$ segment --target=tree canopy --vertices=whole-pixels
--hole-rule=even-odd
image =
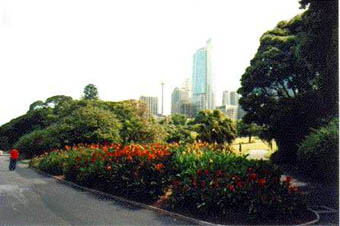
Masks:
[[[84,88],[83,97],[86,100],[94,100],[98,99],[98,91],[95,85],[93,84],[89,84]]]
[[[307,1],[300,1],[303,7],[309,6],[308,10],[302,14],[295,17],[289,21],[282,21],[272,30],[266,32],[262,35],[257,53],[241,78],[241,87],[238,91],[242,96],[239,101],[242,107],[247,113],[244,117],[246,123],[253,122],[264,127],[264,134],[268,140],[276,138],[283,161],[295,160],[297,146],[312,127],[317,127],[322,123],[322,119],[328,115],[334,115],[337,108],[337,78],[337,55],[332,48],[337,46],[334,41],[338,39],[334,32],[334,20],[329,18],[325,10],[332,5],[336,8],[335,1]],[[325,34],[318,33],[325,29],[329,29]],[[318,36],[323,36],[322,41]],[[332,8],[333,15],[336,14]]]
[[[198,139],[205,142],[222,144],[226,142],[231,143],[236,136],[236,130],[234,125],[231,119],[225,116],[218,110],[211,111],[209,110],[205,110],[198,113],[198,114],[190,124],[192,124],[194,129],[198,134]]]

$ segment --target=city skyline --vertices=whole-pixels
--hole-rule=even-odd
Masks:
[[[156,96],[161,100],[162,87],[160,82],[164,82],[164,114],[170,114],[172,90],[187,78],[191,77],[192,63],[192,54],[209,38],[213,39],[216,89],[216,103],[220,103],[223,90],[237,90],[240,85],[239,80],[259,46],[259,38],[264,32],[275,27],[280,20],[287,20],[304,11],[299,8],[298,0],[271,1],[265,0],[259,2],[247,1],[239,1],[231,3],[202,0],[175,1],[168,2],[152,0],[139,1],[129,0],[123,2],[103,1],[63,1],[37,0],[27,1],[0,1],[0,73],[3,77],[0,99],[2,106],[0,113],[0,125],[26,113],[30,104],[38,100],[44,101],[51,96],[60,95],[70,96],[75,99],[80,98],[86,85],[92,83],[98,88],[99,98],[103,100],[116,101],[131,99],[138,100],[141,95]]]

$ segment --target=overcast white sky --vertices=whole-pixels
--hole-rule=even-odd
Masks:
[[[44,100],[54,95],[69,95],[76,99],[81,97],[85,85],[92,83],[96,85],[101,99],[115,101],[127,99],[138,99],[140,95],[151,95],[161,97],[161,81],[165,82],[164,110],[166,114],[170,114],[171,91],[177,86],[181,86],[185,79],[191,76],[192,64],[192,56],[196,50],[204,46],[207,39],[212,38],[216,91],[216,103],[220,106],[223,90],[237,90],[240,85],[240,78],[259,47],[259,37],[266,31],[275,27],[279,21],[289,19],[301,12],[297,0],[240,0],[234,1],[224,0],[71,0],[0,0],[0,73],[1,77],[0,96],[0,125],[14,118],[26,113],[30,104],[37,100]]]

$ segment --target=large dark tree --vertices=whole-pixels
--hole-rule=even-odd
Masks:
[[[305,33],[302,38],[299,50],[301,60],[306,63],[315,74],[319,75],[319,79],[318,84],[319,84],[321,101],[320,105],[326,117],[331,117],[338,114],[338,61],[338,0],[301,0],[300,3],[302,8],[308,8],[305,14],[304,21],[305,19]]]
[[[309,8],[306,12],[287,22],[281,22],[272,30],[267,32],[261,37],[260,46],[250,65],[242,76],[241,81],[242,86],[238,91],[241,95],[240,104],[247,113],[244,118],[247,123],[254,122],[265,127],[264,134],[268,140],[274,138],[278,142],[280,159],[286,161],[295,161],[297,146],[310,131],[311,127],[317,127],[327,115],[334,115],[337,108],[337,53],[337,44],[333,41],[338,39],[333,29],[335,22],[327,16],[324,10],[332,5],[336,8],[335,1],[311,1]],[[317,33],[324,29],[329,29],[325,35]],[[306,7],[309,1],[304,1],[302,6]],[[332,9],[332,15],[337,14]],[[322,35],[322,41],[317,35]]]

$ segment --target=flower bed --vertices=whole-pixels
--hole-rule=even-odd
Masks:
[[[281,173],[277,167],[267,162],[261,161],[247,160],[245,156],[238,156],[225,152],[217,152],[203,146],[199,149],[188,150],[184,145],[177,149],[173,159],[173,164],[179,173],[172,177],[172,194],[169,198],[169,205],[173,208],[189,209],[204,214],[221,216],[231,212],[240,214],[247,217],[251,221],[259,218],[268,220],[275,216],[276,219],[285,217],[295,214],[298,209],[305,208],[304,204],[296,188],[290,184],[290,177],[285,181],[280,181]]]
[[[224,216],[234,212],[246,217],[251,222],[256,219],[267,219],[285,217],[295,214],[298,209],[305,207],[297,189],[291,186],[289,177],[286,181],[280,181],[281,173],[276,166],[264,161],[247,160],[245,156],[237,156],[231,153],[228,148],[221,150],[219,146],[199,143],[187,145],[134,145],[123,146],[118,144],[106,145],[80,145],[45,154],[33,160],[32,165],[42,170],[56,175],[63,173],[66,179],[76,183],[133,199],[150,203],[154,202],[167,191],[171,191],[166,203],[168,209],[182,209],[186,211],[209,215]]]

